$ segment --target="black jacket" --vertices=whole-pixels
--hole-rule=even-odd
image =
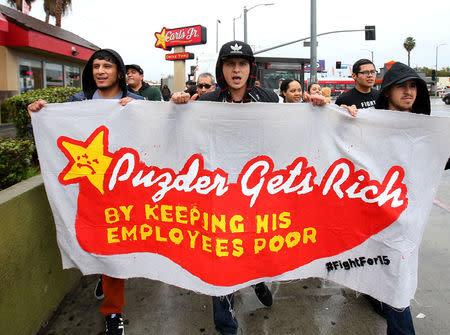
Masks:
[[[417,84],[417,96],[412,108],[413,113],[430,115],[431,111],[429,93],[425,82],[411,67],[399,62],[395,62],[392,66],[384,75],[380,92],[375,104],[375,109],[388,109],[389,103],[385,93],[390,86],[394,84],[399,84],[411,79],[415,79]]]
[[[279,101],[278,95],[274,91],[259,87],[255,86],[246,94],[249,100],[243,102],[269,102],[278,103]],[[210,101],[227,102],[231,102],[227,98],[225,93],[219,88],[217,90],[203,94],[198,100],[201,101]]]

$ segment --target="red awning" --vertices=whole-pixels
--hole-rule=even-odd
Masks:
[[[91,49],[72,43],[32,30],[26,30],[13,23],[9,23],[9,31],[6,35],[6,41],[5,46],[16,47],[28,47],[43,50],[57,54],[87,61],[95,51]]]
[[[6,18],[0,13],[0,32],[8,32],[8,22]]]

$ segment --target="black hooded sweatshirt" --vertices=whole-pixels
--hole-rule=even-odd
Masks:
[[[375,109],[388,109],[389,105],[388,99],[385,95],[385,93],[390,86],[394,84],[399,84],[412,79],[416,79],[417,91],[416,99],[412,107],[412,112],[418,114],[423,114],[430,115],[431,111],[430,102],[427,86],[424,80],[410,67],[400,62],[395,62],[392,66],[384,75],[380,92],[375,104]]]
[[[379,96],[376,101],[375,108],[378,109],[388,109],[389,104],[387,98],[384,93],[391,85],[402,83],[411,79],[415,79],[417,87],[417,96],[412,108],[412,113],[430,115],[431,111],[430,100],[427,86],[424,80],[410,67],[400,62],[395,62],[392,66],[390,70],[385,73]],[[450,169],[450,158],[445,166],[445,170]]]
[[[128,96],[140,100],[144,98],[127,91],[125,66],[123,61],[120,55],[115,51],[111,49],[102,49],[93,53],[84,68],[82,76],[82,87],[83,91],[75,94],[71,97],[69,101],[73,101],[88,100],[92,99],[93,95],[97,89],[97,86],[94,79],[93,74],[93,62],[95,58],[96,54],[102,51],[110,54],[111,58],[115,59],[118,68],[119,80],[119,87],[122,92],[122,98]]]

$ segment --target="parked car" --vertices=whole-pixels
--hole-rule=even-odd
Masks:
[[[445,103],[445,104],[449,105],[450,103],[450,92],[446,94],[442,97],[442,99]]]
[[[437,96],[442,97],[443,97],[448,93],[450,92],[450,87],[445,87],[446,86],[442,87],[438,87],[436,91]]]

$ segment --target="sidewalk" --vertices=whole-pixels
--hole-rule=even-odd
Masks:
[[[386,334],[386,322],[372,310],[367,302],[353,291],[327,281],[312,278],[306,280],[271,284],[271,288],[274,298],[274,305],[269,309],[260,304],[251,288],[239,291],[236,295],[236,311],[241,334],[250,335],[275,334],[334,335]],[[448,239],[450,235],[450,169],[444,173],[426,229],[421,247],[419,265],[419,281],[415,299],[410,305],[417,334],[437,335],[450,333],[450,270],[449,266],[450,252]],[[146,279],[131,279],[126,281],[126,300],[125,317],[129,322],[125,329],[127,335],[133,334],[176,335],[215,334],[212,313],[212,302],[210,297]],[[104,328],[103,316],[99,312],[100,301],[94,299],[93,292],[97,276],[87,276],[81,281],[79,288],[64,300],[55,316],[38,335],[103,334]]]

